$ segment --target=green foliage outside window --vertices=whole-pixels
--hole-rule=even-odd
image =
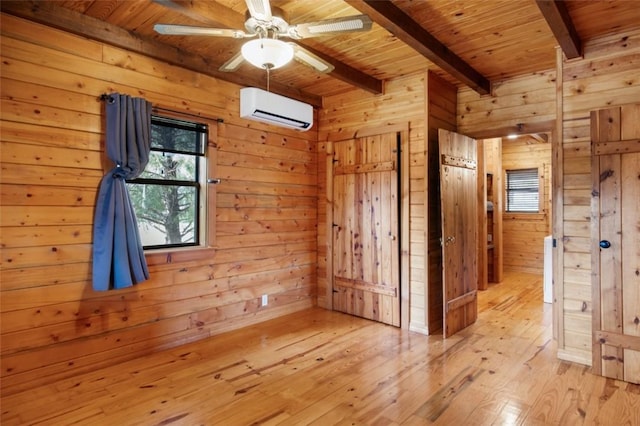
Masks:
[[[144,248],[156,248],[193,245],[199,245],[200,223],[200,210],[203,174],[205,169],[203,162],[207,131],[206,126],[194,123],[154,116],[152,120],[152,138],[150,158],[145,170],[138,178],[128,181],[128,188],[137,219]]]

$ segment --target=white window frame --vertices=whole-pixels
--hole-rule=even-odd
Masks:
[[[538,214],[543,212],[541,207],[543,195],[541,178],[539,168],[533,167],[534,168],[513,169],[505,170],[505,213],[528,214]],[[520,195],[520,201],[514,206],[513,194]],[[515,182],[512,186],[512,177],[518,178],[519,182]],[[535,201],[535,210],[532,208]],[[529,199],[535,197],[535,200]]]

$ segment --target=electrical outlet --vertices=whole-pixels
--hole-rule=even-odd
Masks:
[[[267,294],[263,294],[261,298],[261,306],[267,306],[268,304],[268,296]]]

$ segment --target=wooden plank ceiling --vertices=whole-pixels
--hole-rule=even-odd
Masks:
[[[455,85],[471,87],[481,94],[490,93],[491,84],[502,79],[555,68],[555,46],[560,45],[568,58],[580,56],[582,44],[590,39],[640,26],[640,0],[589,1],[573,0],[562,2],[550,0],[404,0],[382,1],[360,0],[271,0],[271,5],[285,10],[290,25],[365,13],[375,22],[371,31],[312,38],[296,41],[334,64],[336,68],[329,74],[321,74],[295,61],[270,73],[270,90],[320,106],[322,98],[351,90],[364,90],[373,94],[382,94],[385,80],[430,69]],[[245,63],[233,73],[220,73],[217,69],[239,51],[244,40],[219,37],[158,35],[153,29],[155,23],[182,24],[223,28],[244,29],[246,5],[245,0],[91,0],[3,1],[0,6],[3,11],[62,28],[87,37],[108,42],[201,72],[242,85],[266,87],[266,72]]]

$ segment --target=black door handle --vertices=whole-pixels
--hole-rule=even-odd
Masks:
[[[607,240],[601,240],[599,243],[600,248],[605,249],[609,248],[611,247],[611,243]]]

